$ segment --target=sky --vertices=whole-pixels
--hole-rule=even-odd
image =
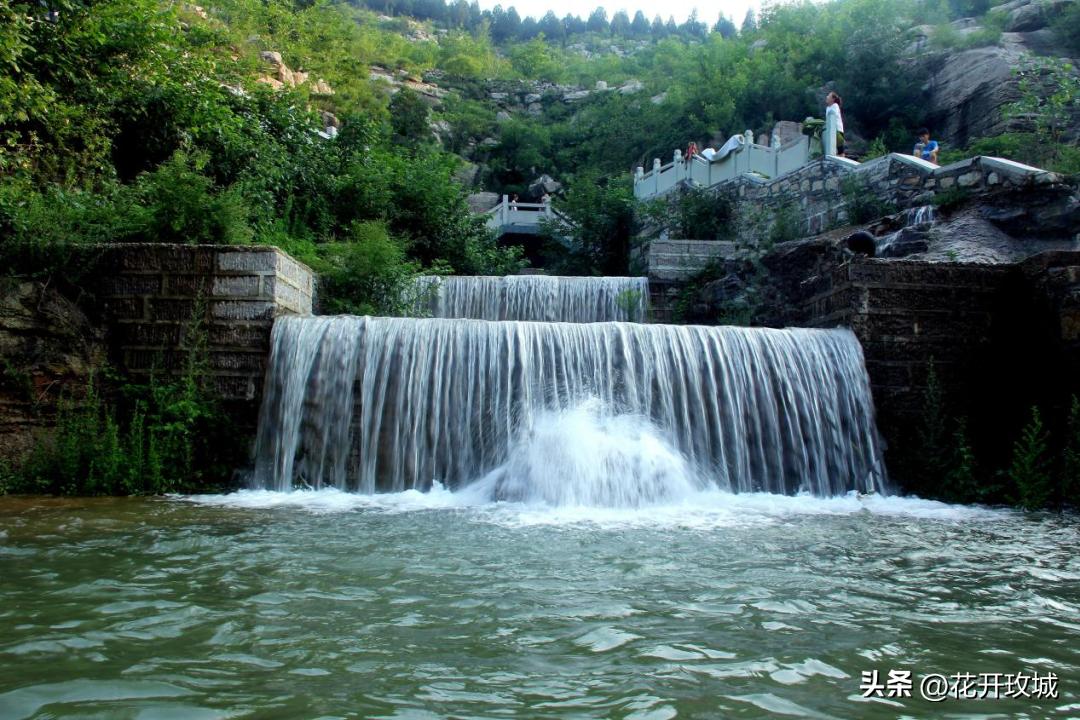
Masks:
[[[631,19],[639,8],[650,22],[657,13],[666,21],[669,15],[673,15],[677,23],[683,23],[694,9],[698,9],[698,19],[712,27],[721,12],[734,21],[737,27],[741,25],[748,8],[753,7],[757,13],[760,2],[753,0],[714,0],[710,3],[693,0],[667,0],[661,3],[656,2],[596,0],[479,0],[480,9],[490,9],[501,4],[504,8],[515,7],[522,18],[530,15],[538,20],[550,9],[560,18],[570,13],[586,19],[597,6],[604,7],[609,18],[620,9],[626,10]]]

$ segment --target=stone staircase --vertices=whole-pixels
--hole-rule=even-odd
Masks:
[[[648,263],[648,276],[651,281],[663,283],[681,282],[691,279],[711,264],[734,258],[737,252],[736,243],[728,241],[686,240],[652,240],[647,251]]]

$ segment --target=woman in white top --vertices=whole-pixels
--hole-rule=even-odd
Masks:
[[[836,156],[844,157],[844,126],[841,111],[842,101],[839,95],[834,91],[828,94],[826,98],[826,121],[830,115],[835,116],[837,132],[836,133]]]

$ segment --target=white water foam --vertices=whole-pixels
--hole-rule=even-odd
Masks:
[[[468,488],[479,499],[492,499],[568,507],[632,508],[678,501],[711,483],[696,477],[685,459],[645,416],[630,414],[609,415],[598,398],[591,398],[564,412],[540,412],[530,427],[521,429],[505,463]]]
[[[552,506],[539,501],[511,502],[490,500],[473,485],[452,493],[437,483],[430,492],[409,491],[368,495],[341,492],[333,488],[285,492],[246,490],[220,495],[173,496],[175,500],[207,506],[252,510],[282,509],[320,514],[334,514],[358,511],[394,513],[469,509],[469,519],[510,527],[579,525],[588,524],[605,528],[636,527],[670,527],[696,529],[769,525],[814,516],[852,516],[906,517],[916,520],[962,522],[981,521],[999,521],[1014,512],[978,506],[954,505],[912,497],[849,494],[825,498],[803,494],[792,496],[767,493],[734,493],[713,489],[692,491],[677,501],[631,508],[572,506]]]

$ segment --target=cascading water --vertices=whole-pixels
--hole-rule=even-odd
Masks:
[[[915,226],[925,224],[933,224],[936,220],[936,208],[932,205],[918,206],[920,207],[911,208],[906,211],[906,226]]]
[[[439,277],[430,275],[418,278],[417,285],[421,288],[420,311],[433,317],[442,318],[568,322],[645,321],[648,309],[649,292],[647,277],[564,277],[533,275],[514,276]]]
[[[927,227],[933,225],[937,219],[935,206],[927,205],[907,209],[902,215],[903,226],[897,230],[877,239],[875,253],[876,257],[901,257],[915,253],[924,252],[928,249],[928,242]]]
[[[276,322],[256,450],[255,486],[274,490],[331,485],[358,492],[426,490],[435,480],[457,489],[475,481],[495,498],[601,505],[634,505],[675,497],[697,488],[833,495],[853,490],[883,490],[882,466],[870,391],[860,346],[851,331],[646,325],[627,323],[557,323],[354,317],[281,318]]]

